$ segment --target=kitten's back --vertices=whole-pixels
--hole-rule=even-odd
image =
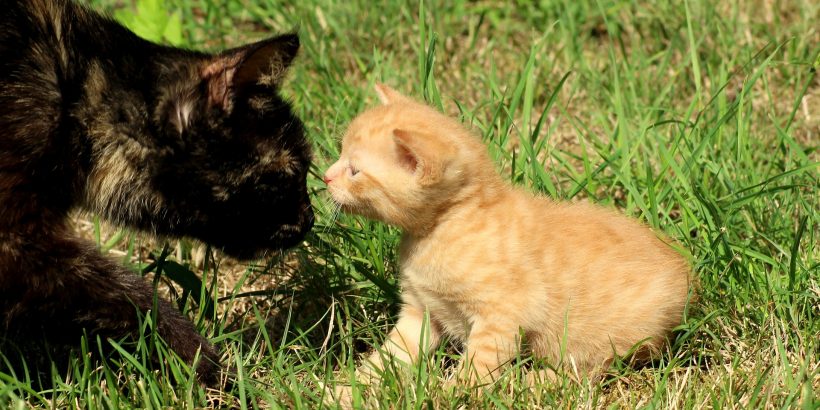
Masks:
[[[447,260],[442,264],[454,270],[450,277],[481,284],[471,296],[492,308],[510,312],[526,331],[528,342],[535,354],[555,361],[571,357],[576,367],[590,369],[603,364],[615,352],[625,355],[636,343],[643,343],[643,352],[657,352],[665,343],[671,329],[680,322],[687,301],[691,269],[685,258],[673,248],[674,243],[662,234],[657,234],[644,225],[612,210],[586,203],[555,202],[519,189],[496,190],[497,201],[486,206],[467,209],[463,216],[442,227],[435,239],[434,253],[418,259]]]

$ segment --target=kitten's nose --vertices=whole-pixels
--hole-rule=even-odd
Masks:
[[[323,177],[323,181],[327,184],[329,184],[332,180],[332,178],[327,175],[329,174],[325,174]]]

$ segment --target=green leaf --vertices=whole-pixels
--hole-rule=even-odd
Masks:
[[[178,46],[183,44],[184,42],[182,27],[182,18],[180,12],[178,10],[169,16],[163,34],[164,40],[173,45]]]
[[[114,15],[115,19],[139,36],[147,40],[158,43],[164,43],[177,46],[184,44],[184,38],[182,30],[182,16],[178,10],[170,14],[165,0],[138,0],[135,9],[123,9],[115,11]]]
[[[203,287],[203,283],[196,274],[186,267],[173,261],[166,261],[162,265],[162,269],[165,276],[180,285],[184,291],[188,292],[195,302],[201,306],[204,304],[204,312],[207,317],[213,317],[213,312],[215,301],[209,297],[207,289]]]

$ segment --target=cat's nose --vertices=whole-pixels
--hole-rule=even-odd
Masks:
[[[332,178],[327,174],[326,173],[323,177],[323,181],[327,184],[329,184],[332,180]]]

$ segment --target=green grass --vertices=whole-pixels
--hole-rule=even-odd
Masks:
[[[200,297],[172,291],[201,329],[223,351],[223,361],[235,371],[235,384],[208,391],[194,382],[189,369],[151,338],[121,348],[122,353],[102,363],[79,350],[68,368],[14,370],[0,363],[0,407],[163,408],[167,407],[316,408],[328,399],[321,385],[350,384],[359,354],[379,343],[395,318],[399,290],[396,281],[397,229],[356,217],[334,215],[319,177],[339,152],[339,139],[351,117],[377,102],[371,84],[380,80],[458,116],[484,138],[502,173],[516,184],[572,201],[584,198],[618,208],[677,238],[691,254],[700,285],[700,300],[689,309],[670,352],[656,365],[645,369],[613,368],[608,378],[578,383],[565,378],[530,389],[524,381],[531,361],[523,356],[496,384],[485,389],[446,389],[441,385],[454,350],[442,347],[430,362],[409,370],[389,371],[381,387],[355,389],[357,403],[375,407],[408,408],[597,408],[614,406],[624,408],[820,408],[820,247],[819,145],[820,141],[820,4],[807,0],[641,2],[622,0],[478,1],[393,2],[376,6],[367,1],[168,0],[165,13],[180,12],[184,45],[213,50],[273,33],[298,29],[304,46],[286,87],[315,147],[315,165],[309,181],[319,222],[303,246],[248,266],[226,261],[206,264],[200,284],[189,285]],[[93,234],[104,249],[113,249],[139,269],[155,260],[139,250],[149,244],[166,264],[162,270],[187,274],[190,260],[159,253],[161,247],[130,232],[108,234],[97,226]],[[151,365],[151,351],[169,358],[160,365]],[[95,6],[113,10],[114,0],[95,0]],[[97,341],[88,341],[84,351],[97,350]]]

